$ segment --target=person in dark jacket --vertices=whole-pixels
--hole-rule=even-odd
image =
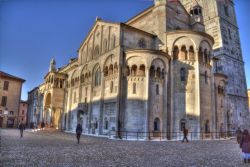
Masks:
[[[80,141],[80,137],[82,133],[82,126],[79,122],[76,128],[76,134],[78,145]]]
[[[43,120],[41,124],[41,129],[44,130],[45,124]]]
[[[185,139],[188,143],[188,137],[187,139],[188,131],[188,130],[185,126],[183,129],[183,138],[182,142],[184,142]]]
[[[20,131],[20,138],[24,137],[23,136],[23,132],[25,129],[25,125],[21,122],[18,127]]]
[[[250,136],[248,130],[245,129],[243,132],[243,134],[241,139],[240,146],[242,149],[242,154],[244,161],[244,163],[250,163]]]

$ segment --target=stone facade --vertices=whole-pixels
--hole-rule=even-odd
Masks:
[[[78,51],[78,58],[70,60],[69,64],[57,70],[55,60],[51,61],[49,71],[45,77],[45,81],[38,89],[43,96],[42,107],[43,112],[42,117],[54,127],[71,131],[75,130],[77,123],[81,123],[85,134],[108,135],[115,131],[120,136],[137,133],[137,137],[145,139],[152,137],[158,137],[162,133],[169,139],[176,139],[175,133],[182,131],[184,126],[194,133],[193,138],[200,138],[200,131],[205,133],[234,130],[236,126],[249,126],[243,119],[233,123],[235,117],[228,114],[228,105],[236,105],[230,99],[227,89],[230,78],[221,70],[221,60],[215,55],[217,42],[217,37],[206,32],[206,18],[203,14],[203,8],[197,3],[188,10],[178,1],[169,2],[164,0],[156,0],[154,5],[132,18],[127,23],[117,23],[107,22],[97,18],[95,24],[86,38],[81,45]],[[142,132],[150,132],[150,135]]]
[[[247,108],[247,88],[245,75],[244,64],[241,48],[238,28],[234,6],[234,0],[199,0],[195,1],[191,0],[180,0],[188,11],[190,11],[190,8],[198,3],[203,9],[203,13],[205,29],[206,33],[210,34],[214,39],[215,43],[213,47],[214,51],[214,57],[219,58],[218,65],[218,71],[227,75],[228,79],[226,92],[228,101],[226,105],[228,114],[231,120],[228,126],[235,128],[239,126],[244,127],[249,123],[249,112]]]
[[[0,107],[0,127],[6,128],[7,127],[17,127],[18,123],[18,115],[19,111],[22,85],[22,84],[26,81],[22,79],[4,72],[2,71],[0,71],[0,96],[1,100]]]

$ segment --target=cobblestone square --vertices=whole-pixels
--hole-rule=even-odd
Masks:
[[[191,141],[188,143],[183,143],[179,141],[164,141],[160,142],[154,141],[149,142],[135,141],[125,141],[86,136],[82,136],[80,144],[78,145],[74,134],[70,134],[57,131],[47,131],[49,130],[34,132],[24,131],[24,138],[19,138],[19,130],[7,129],[0,129],[1,141],[1,147],[0,166],[6,167],[19,166],[26,166],[31,167],[35,166],[43,167],[47,166],[52,167],[65,167],[92,166],[96,167],[103,166],[107,167],[108,166],[135,166],[174,167],[230,167],[249,166],[243,164],[240,154],[240,149],[235,139],[216,141]]]

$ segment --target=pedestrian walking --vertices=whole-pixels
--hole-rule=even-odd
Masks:
[[[80,137],[82,133],[82,126],[79,122],[76,128],[76,134],[78,145],[80,141]]]
[[[45,124],[43,120],[41,124],[41,129],[44,130]]]
[[[188,131],[188,130],[185,126],[183,129],[183,138],[182,142],[184,142],[185,139],[188,143],[188,137],[187,139]]]
[[[23,136],[23,131],[25,130],[25,126],[22,122],[18,125],[20,126],[18,127],[20,131],[20,138],[24,137]]]
[[[237,142],[240,146],[240,144],[242,136],[242,132],[240,128],[239,127],[236,131],[237,138]]]
[[[242,150],[242,155],[244,163],[250,163],[250,136],[248,130],[245,129],[243,132],[240,144],[240,146]]]

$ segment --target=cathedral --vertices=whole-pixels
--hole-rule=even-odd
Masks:
[[[77,124],[81,123],[85,134],[100,135],[108,135],[119,133],[120,137],[130,134],[139,133],[141,139],[148,139],[148,133],[157,138],[163,133],[163,138],[176,139],[176,134],[182,131],[185,126],[192,133],[194,138],[199,138],[201,133],[234,131],[239,127],[246,128],[250,126],[246,82],[238,31],[233,1],[197,0],[176,0],[172,1],[164,0],[155,0],[153,5],[124,23],[114,22],[109,22],[97,17],[92,28],[78,49],[78,57],[70,60],[68,64],[57,69],[54,58],[50,64],[50,69],[44,78],[44,82],[35,89],[29,92],[29,102],[37,95],[39,107],[29,107],[29,113],[37,113],[31,116],[30,121],[38,124],[44,121],[53,127],[67,131],[74,131]],[[30,95],[35,91],[34,97]]]

